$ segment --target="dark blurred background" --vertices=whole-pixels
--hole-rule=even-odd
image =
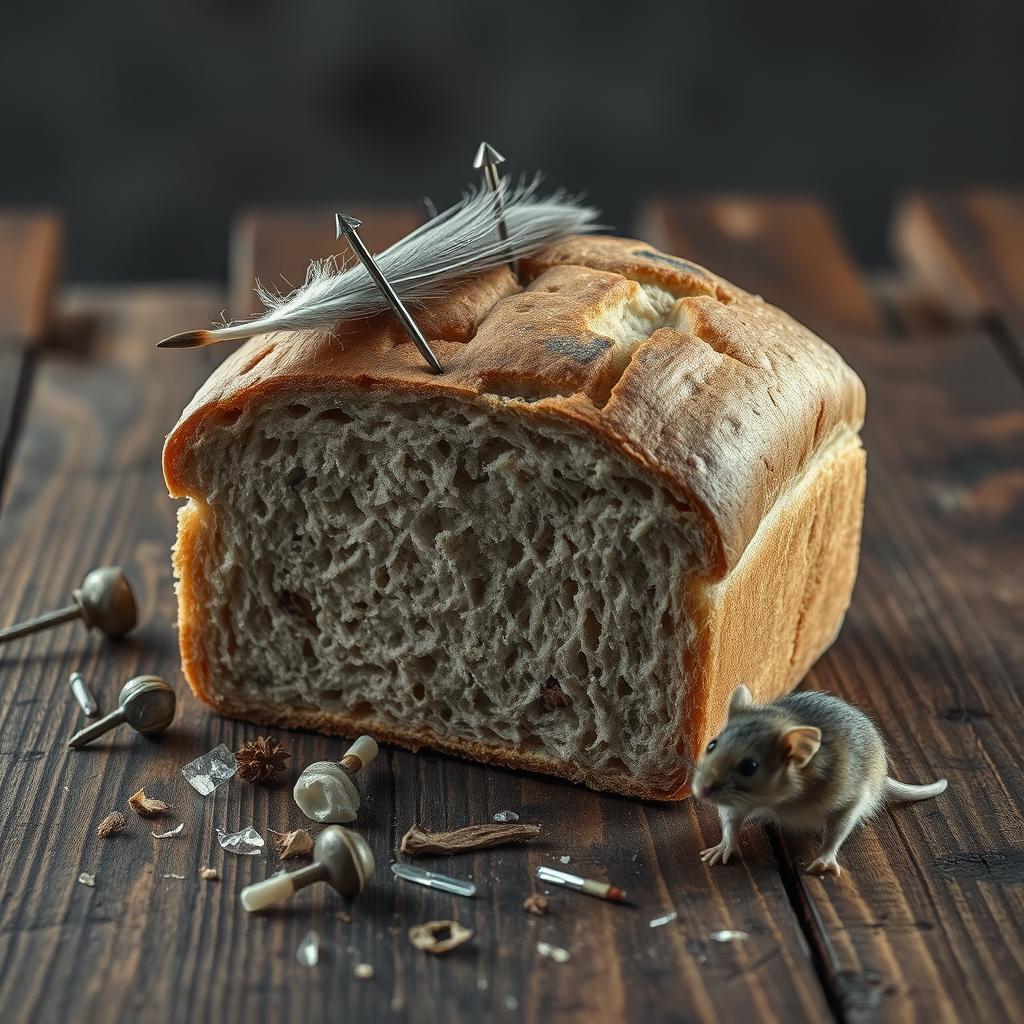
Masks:
[[[447,205],[473,175],[470,162],[481,137],[503,150],[513,171],[543,169],[552,183],[586,191],[612,225],[628,232],[638,203],[651,194],[742,190],[815,192],[833,204],[860,260],[884,261],[886,220],[892,199],[903,186],[1024,181],[1024,3],[1008,2],[716,2],[659,4],[522,0],[514,4],[351,3],[290,0],[145,0],[131,4],[59,1],[6,6],[0,33],[0,204],[53,204],[65,212],[70,232],[69,277],[80,280],[222,277],[226,269],[228,227],[234,214],[251,203],[431,197]]]

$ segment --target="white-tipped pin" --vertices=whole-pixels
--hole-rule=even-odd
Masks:
[[[306,767],[298,778],[293,790],[293,796],[297,805],[307,817],[320,822],[348,823],[356,819],[360,803],[360,794],[355,782],[355,776],[362,768],[371,763],[378,753],[378,746],[372,737],[365,735],[357,739],[340,762],[316,762]]]

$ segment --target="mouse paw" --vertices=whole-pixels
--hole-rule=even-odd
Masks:
[[[702,861],[710,867],[718,863],[727,864],[730,857],[735,851],[735,847],[723,841],[712,847],[702,850],[700,856]]]
[[[842,870],[834,856],[820,856],[811,863],[806,870],[808,874],[819,876],[832,875],[838,878],[842,875]]]

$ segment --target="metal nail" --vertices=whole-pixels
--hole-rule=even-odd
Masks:
[[[443,368],[418,326],[397,294],[380,269],[359,235],[357,230],[362,222],[356,218],[342,214],[336,214],[336,229],[337,237],[346,236],[352,248],[392,308],[398,318],[428,364],[436,374],[443,374]]]
[[[165,730],[173,720],[176,708],[176,697],[174,689],[165,681],[156,676],[144,675],[129,680],[120,691],[118,708],[98,721],[75,734],[68,742],[70,748],[81,748],[107,732],[122,724],[128,724],[139,733],[148,734]]]
[[[73,604],[66,607],[23,622],[0,631],[0,644],[61,623],[81,619],[88,628],[98,628],[109,637],[120,637],[132,630],[137,623],[137,607],[132,589],[122,569],[113,566],[94,569],[86,575],[80,587],[72,592]]]
[[[70,674],[69,683],[72,694],[86,716],[91,718],[96,716],[99,711],[98,704],[86,681],[80,672],[76,671]]]
[[[485,141],[480,144],[474,159],[473,167],[478,170],[482,170],[486,185],[494,195],[494,201],[496,224],[500,239],[507,243],[509,238],[502,199],[506,181],[498,173],[499,166],[505,162],[506,158]],[[518,277],[518,261],[512,260],[510,255],[509,263],[514,275]]]

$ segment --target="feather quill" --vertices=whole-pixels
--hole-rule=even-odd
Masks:
[[[544,199],[536,196],[539,178],[495,193],[484,189],[469,191],[460,202],[445,210],[375,257],[378,266],[403,301],[413,308],[448,294],[458,280],[534,254],[565,236],[597,230],[597,211],[560,191]],[[257,292],[268,311],[259,317],[209,330],[188,332],[160,341],[159,347],[191,348],[277,331],[296,331],[330,334],[339,321],[370,317],[390,307],[362,264],[350,264],[339,269],[335,258],[312,262],[304,284],[289,294],[278,295],[257,284]],[[508,231],[507,241],[500,238],[495,224],[500,201]]]

